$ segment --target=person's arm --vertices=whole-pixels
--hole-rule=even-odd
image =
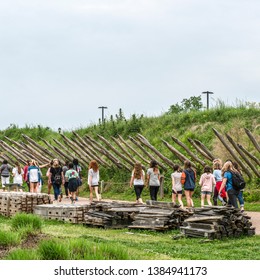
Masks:
[[[175,187],[175,181],[173,175],[172,178],[172,188],[177,194],[177,191]]]
[[[51,168],[48,174],[48,184],[51,184],[52,183],[51,180],[52,177]]]
[[[130,181],[130,189],[132,187],[134,179],[133,173],[132,173]]]
[[[64,173],[62,169],[61,167],[61,169],[62,183],[64,186],[65,182],[65,178]]]

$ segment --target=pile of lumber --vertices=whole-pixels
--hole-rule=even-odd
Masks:
[[[151,201],[147,201],[147,206],[141,209],[139,213],[133,217],[134,220],[129,228],[138,229],[146,229],[150,230],[163,231],[171,229],[177,229],[183,224],[184,220],[194,214],[188,211],[189,210],[179,208],[173,203],[161,202]]]
[[[65,222],[69,222],[75,224],[81,224],[84,222],[84,218],[85,214],[89,209],[90,206],[86,204],[83,205],[79,204],[51,204],[47,205],[38,205],[34,207],[34,209],[33,213],[44,218],[44,219],[61,221]]]
[[[91,204],[90,208],[85,215],[84,220],[84,224],[88,226],[119,229],[122,228],[126,228],[131,224],[133,220],[133,216],[146,206],[134,203],[114,202],[101,202],[96,202]]]
[[[25,213],[33,213],[33,210],[36,205],[44,204],[48,204],[52,201],[51,200],[50,196],[47,194],[40,193],[14,192],[0,192],[0,215],[7,216],[12,216],[18,213],[24,212]]]
[[[252,223],[249,216],[243,213],[238,209],[232,207],[216,206],[207,206],[203,208],[194,208],[194,215],[186,220],[180,228],[183,234],[188,237],[205,237],[211,239],[220,239],[224,237],[237,237],[243,235],[247,235],[251,236],[255,234],[255,228],[252,227]]]

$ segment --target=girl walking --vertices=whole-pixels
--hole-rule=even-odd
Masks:
[[[150,163],[150,167],[147,171],[147,180],[149,187],[151,200],[153,200],[157,201],[157,196],[160,186],[160,173],[157,162],[154,160],[153,159]]]
[[[211,172],[211,170],[210,166],[205,166],[204,168],[204,172],[201,176],[200,179],[199,184],[201,187],[201,207],[204,207],[204,203],[205,199],[206,198],[208,205],[212,206],[211,200],[211,196],[213,189],[213,188],[216,184],[215,178]]]
[[[137,162],[136,164],[135,162],[134,168],[132,172],[130,183],[130,189],[134,184],[134,188],[136,196],[136,202],[139,203],[143,203],[141,196],[144,186],[145,176],[145,172],[143,171],[141,163]]]
[[[13,182],[14,184],[18,184],[19,186],[20,191],[22,191],[21,187],[22,187],[23,182],[23,178],[24,172],[19,163],[20,162],[15,162],[15,166],[12,171],[13,178]]]
[[[190,160],[189,162],[187,159],[184,163],[184,169],[182,173],[181,180],[181,182],[184,186],[185,195],[187,203],[187,207],[194,207],[194,204],[192,198],[194,191],[195,188],[196,174],[195,170],[192,169]]]
[[[175,171],[171,174],[172,182],[172,202],[176,203],[176,199],[178,196],[178,201],[181,208],[183,208],[182,195],[182,188],[181,179],[182,173],[179,165],[174,165],[173,171]]]
[[[69,182],[68,183],[68,187],[70,195],[71,203],[74,204],[76,200],[76,194],[78,187],[78,181],[79,175],[75,169],[74,171],[73,164],[74,163],[68,163],[68,169],[65,174],[65,181]]]
[[[93,200],[93,189],[94,191],[98,202],[99,200],[100,202],[100,197],[98,192],[99,180],[99,167],[97,161],[93,160],[92,160],[89,165],[88,178],[88,182],[90,193],[90,202],[94,201]]]

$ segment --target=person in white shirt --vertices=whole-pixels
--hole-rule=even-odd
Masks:
[[[143,203],[141,196],[145,183],[145,173],[142,167],[141,163],[137,162],[136,164],[135,162],[134,168],[132,172],[130,183],[130,189],[134,184],[134,188],[136,196],[136,203]]]
[[[24,172],[23,167],[22,169],[19,163],[20,162],[15,162],[15,167],[12,169],[13,181],[14,184],[18,184],[21,192],[22,191],[22,187],[21,189],[23,182],[23,178]]]
[[[90,202],[94,201],[93,200],[93,188],[95,193],[98,202],[99,201],[101,200],[101,199],[99,195],[98,189],[99,185],[99,170],[98,163],[94,160],[92,160],[89,165],[88,178],[88,182],[90,193]]]

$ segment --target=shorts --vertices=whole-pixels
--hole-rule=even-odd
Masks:
[[[90,187],[94,188],[95,187],[99,187],[99,185],[91,185]]]
[[[68,188],[70,192],[76,192],[78,187],[78,182],[76,178],[71,178],[68,183]]]
[[[177,193],[172,189],[172,194],[179,194],[183,194],[183,191],[182,190],[178,191],[177,192]]]
[[[201,194],[210,195],[213,193],[209,191],[201,191]]]

